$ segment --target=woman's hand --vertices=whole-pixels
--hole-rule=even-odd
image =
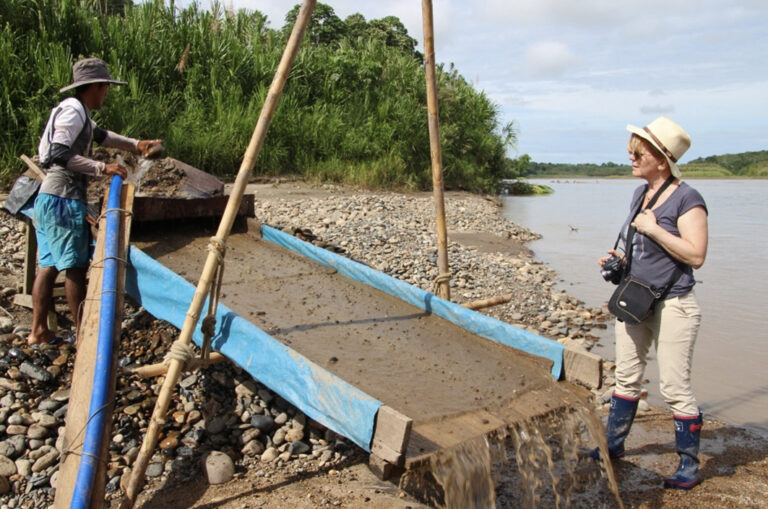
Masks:
[[[612,257],[624,258],[624,255],[620,252],[616,250],[612,249],[607,251],[607,252],[609,256],[598,258],[598,262],[601,268],[602,268],[607,260]]]
[[[657,226],[657,219],[655,215],[652,210],[644,210],[637,215],[631,225],[635,227],[638,233],[646,235],[650,233],[653,228]]]

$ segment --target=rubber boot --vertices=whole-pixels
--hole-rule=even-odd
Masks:
[[[611,398],[610,406],[610,410],[606,427],[606,439],[610,458],[619,458],[625,455],[624,442],[632,425],[638,406],[639,398],[631,398],[618,395],[614,393]],[[594,459],[599,460],[599,448],[595,448],[589,455]]]
[[[676,446],[677,452],[680,457],[680,462],[676,472],[670,477],[664,480],[664,487],[667,488],[689,490],[700,482],[700,477],[698,473],[699,461],[698,456],[700,440],[700,435],[703,421],[701,412],[698,416],[692,417],[682,417],[674,416]]]

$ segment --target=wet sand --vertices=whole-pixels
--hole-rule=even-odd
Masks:
[[[293,349],[372,396],[419,422],[443,418],[468,411],[503,409],[515,406],[521,395],[531,393],[557,404],[557,396],[550,393],[555,383],[549,373],[549,361],[531,356],[477,336],[439,317],[427,313],[385,293],[346,278],[329,269],[251,234],[237,233],[228,238],[222,303]],[[196,284],[197,271],[203,266],[210,232],[177,231],[171,233],[134,235],[134,243],[159,261]]]

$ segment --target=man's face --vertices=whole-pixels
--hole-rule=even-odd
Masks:
[[[106,98],[109,88],[109,83],[95,83],[94,105],[94,109],[95,108],[101,107],[103,103]]]

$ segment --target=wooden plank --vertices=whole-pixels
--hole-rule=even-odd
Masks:
[[[376,425],[374,435],[374,442],[378,442],[397,452],[405,452],[412,426],[413,420],[385,404],[379,408],[376,418]]]
[[[369,461],[368,465],[371,472],[381,480],[385,481],[393,477],[399,469],[389,462],[373,453],[369,455]]]
[[[566,380],[575,381],[583,384],[591,388],[600,388],[602,381],[602,359],[600,356],[573,345],[566,345],[563,353],[564,369]]]
[[[474,411],[441,420],[415,424],[408,445],[405,461],[405,467],[410,468],[427,460],[433,454],[441,449],[454,447],[462,442],[506,428],[507,423],[498,417],[484,410]]]
[[[134,221],[156,221],[178,219],[206,217],[221,217],[226,207],[229,196],[216,196],[208,198],[191,198],[193,199],[140,196],[135,198],[134,211]],[[243,197],[237,212],[237,216],[254,217],[254,196],[250,194]]]
[[[101,311],[101,293],[105,245],[106,217],[101,217],[93,263],[89,272],[89,283],[83,310],[82,324],[77,339],[77,355],[75,360],[69,405],[66,417],[64,437],[64,450],[70,452],[64,456],[60,465],[53,508],[62,509],[70,507],[80,462],[80,457],[89,411],[97,349],[99,322]],[[91,500],[91,507],[100,508],[104,506],[105,471],[108,446],[110,442],[112,413],[113,408],[119,333],[121,322],[118,315],[115,321],[115,327],[112,366],[112,376],[108,398],[110,404],[103,411],[107,413],[100,457],[106,459],[100,463],[96,473]],[[117,255],[120,260],[126,260],[131,220],[131,214],[123,214],[121,221],[120,244]],[[122,310],[125,276],[125,263],[118,263],[117,297],[116,308],[119,314]],[[120,208],[128,211],[132,210],[134,186],[127,184],[123,186]]]
[[[34,178],[41,181],[45,178],[46,174],[35,162],[26,155],[22,154],[19,157],[28,167],[34,174]]]

